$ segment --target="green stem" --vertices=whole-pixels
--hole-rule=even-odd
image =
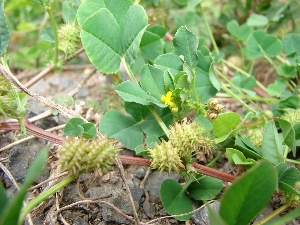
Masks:
[[[300,165],[300,161],[295,160],[286,158],[286,162],[288,162]]]
[[[206,29],[208,33],[213,46],[214,46],[215,52],[216,50],[216,52],[218,56],[220,52],[219,51],[218,47],[214,38],[211,30],[207,20],[202,6],[200,2],[199,6],[200,8],[200,12],[203,18],[206,28]]]
[[[222,62],[223,62],[228,66],[240,73],[243,74],[248,77],[251,77],[251,75],[243,70],[239,68],[233,64],[225,60],[222,60]],[[267,93],[267,90],[260,82],[256,80],[256,84],[264,91]]]
[[[149,109],[153,115],[160,126],[166,135],[169,136],[169,131],[167,127],[164,122],[163,122],[161,118],[154,109],[153,106],[148,106]]]
[[[222,89],[230,95],[243,106],[250,111],[255,113],[256,111],[254,110],[244,102],[243,101],[242,99],[241,99],[235,94],[230,90],[222,83],[221,84]]]
[[[205,166],[209,167],[212,167],[215,162],[225,153],[223,152],[220,153],[212,160]]]
[[[22,209],[20,217],[20,221],[23,221],[27,214],[34,208],[49,197],[53,195],[58,191],[66,186],[70,183],[76,178],[74,177],[76,176],[72,175],[67,177],[66,178],[55,185],[49,189],[47,191],[43,192],[35,198],[33,199]]]
[[[160,126],[166,135],[169,136],[169,132],[167,127],[161,118],[157,113],[152,106],[148,106],[149,109]],[[132,81],[139,85],[139,84],[130,68],[127,64],[124,58],[122,58],[121,61],[125,69],[129,76]]]
[[[193,73],[193,84],[192,82],[193,90],[194,94],[197,102],[199,102],[199,98],[196,90],[196,75],[194,70]]]
[[[256,103],[249,98],[248,99],[248,95],[246,95],[242,92],[240,88],[239,88],[230,81],[224,74],[219,71],[220,70],[215,69],[215,72],[219,74],[230,86],[231,87],[237,91],[238,93],[249,101],[254,105],[256,106],[256,107],[259,111],[263,111]]]
[[[58,51],[59,53],[58,44],[58,40],[57,25],[50,5],[47,5],[43,3],[45,11],[48,13],[50,19],[51,25],[53,29],[54,39],[54,44],[55,50],[54,48],[53,63],[54,67],[56,67],[58,60]]]
[[[18,118],[13,118],[18,120],[20,127],[20,129],[21,133],[25,135],[26,134],[26,130],[24,125],[24,121],[23,121],[26,109],[26,108],[22,103],[20,99],[20,97],[17,88],[16,89],[15,85],[11,84],[12,91],[13,93],[14,99],[17,105],[17,109],[16,109],[18,112]],[[4,57],[1,57],[1,63],[9,72],[10,70],[10,69],[7,63],[7,62]]]
[[[272,104],[272,101],[269,99],[264,98],[257,95],[255,96],[247,96],[247,99],[252,99],[250,100],[262,102],[269,104]],[[217,93],[217,95],[215,96],[219,97],[228,98],[232,96],[230,96],[226,93]]]
[[[138,82],[135,77],[132,71],[127,64],[124,57],[123,59],[122,57],[121,61],[125,69],[131,80],[137,84],[138,84]]]
[[[290,147],[286,146],[284,152],[284,158],[286,161],[287,157],[289,151],[289,148]]]
[[[264,56],[276,71],[277,69],[277,67],[273,60],[267,55],[260,45],[259,46],[259,47],[261,51],[262,53],[263,51]]]
[[[282,63],[284,63],[288,65],[291,65],[290,62],[281,56],[279,54],[278,56],[277,54],[276,59]]]
[[[240,47],[241,56],[242,64],[240,65],[244,66],[245,61],[244,52],[242,45],[240,41],[236,41],[238,42],[239,49]]]
[[[289,207],[289,204],[286,204],[282,206],[267,216],[263,219],[261,220],[257,223],[254,225],[260,225],[264,224],[275,217],[276,216],[278,215]]]

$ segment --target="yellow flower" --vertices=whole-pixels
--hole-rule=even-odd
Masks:
[[[172,93],[171,91],[168,91],[165,97],[165,95],[162,95],[161,100],[164,104],[168,105],[172,108],[175,108],[176,106],[176,105],[173,100]]]

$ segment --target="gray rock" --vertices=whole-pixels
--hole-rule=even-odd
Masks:
[[[80,89],[76,95],[77,98],[81,99],[86,98],[89,94],[89,90],[85,87],[84,87]]]
[[[34,139],[32,140],[31,140],[16,146],[11,149],[9,156],[9,163],[7,164],[7,168],[11,173],[14,178],[17,182],[23,182],[24,179],[27,171],[29,167],[32,163],[34,159],[45,145],[45,141],[44,141],[40,139]],[[37,182],[40,182],[44,180],[48,177],[49,177],[49,170],[48,168],[37,180]],[[5,180],[6,184],[8,182],[10,183],[9,179],[6,176]]]
[[[76,184],[73,184],[66,186],[64,190],[63,197],[63,203],[70,204],[77,201],[81,200],[77,192]]]
[[[44,217],[42,216],[38,216],[34,218],[32,218],[32,223],[35,224],[44,224]],[[30,224],[26,222],[25,225],[29,225]]]
[[[29,89],[35,93],[41,95],[45,95],[46,89],[47,91],[50,87],[49,83],[48,81],[40,80],[38,82],[32,85]]]
[[[155,215],[155,207],[154,203],[151,203],[146,201],[145,203],[144,201],[143,208],[143,209],[146,215],[151,219],[153,219]]]
[[[127,184],[129,188],[134,188],[135,187],[134,183],[132,179],[128,178],[129,179],[126,179]]]
[[[196,211],[192,217],[192,220],[195,225],[206,225],[210,224],[208,210],[206,206],[203,206],[200,210]],[[210,203],[210,207],[217,212],[219,212],[220,206],[220,202],[218,201],[214,201]]]
[[[116,207],[118,208],[126,214],[128,215],[132,215],[133,211],[128,198],[127,195],[126,191],[120,188],[113,185],[111,185],[107,184],[107,185],[100,187],[95,187],[91,188],[86,192],[86,196],[90,198],[97,198],[112,195],[108,198],[106,198],[102,201],[105,201],[111,203]],[[101,216],[103,220],[107,222],[111,222],[117,224],[130,224],[132,223],[119,214],[111,207],[105,204],[98,203],[101,208],[101,213],[100,211],[99,216]]]
[[[135,178],[136,177],[140,179],[143,179],[146,173],[146,171],[145,167],[140,167],[136,170],[135,174]]]
[[[139,207],[142,203],[142,197],[144,194],[144,189],[143,189],[136,187],[132,187],[134,188],[130,188],[131,194],[136,207],[136,208],[140,208]]]
[[[59,76],[55,77],[51,77],[49,80],[50,85],[57,86],[58,86],[63,90],[68,89],[66,88],[70,89],[74,88],[75,84],[76,86],[75,80],[69,77],[63,76]]]
[[[84,218],[78,217],[74,220],[74,221],[72,225],[89,225],[89,224]]]
[[[272,206],[269,202],[264,208],[262,211],[261,209],[261,211],[254,221],[253,225],[254,224],[255,224],[259,222],[259,221],[263,219],[267,216],[269,215],[274,211]],[[275,219],[275,220],[279,218],[278,214],[274,219]]]
[[[160,197],[159,195],[160,189],[160,187],[163,181],[167,179],[172,179],[178,181],[180,177],[178,173],[172,172],[169,176],[168,173],[164,171],[161,173],[157,171],[153,171],[149,176],[145,184],[145,190],[149,193],[150,201],[151,202],[158,202]]]

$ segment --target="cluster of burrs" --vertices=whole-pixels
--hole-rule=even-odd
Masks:
[[[63,24],[58,31],[58,35],[59,41],[58,47],[59,51],[63,53],[66,56],[72,55],[78,48],[79,47],[81,43],[80,36],[80,29],[76,26],[72,24],[68,23],[67,24]]]
[[[214,148],[215,143],[210,138],[203,135],[204,130],[200,125],[193,122],[188,122],[187,120],[183,120],[182,122],[176,123],[170,128],[169,133],[169,141],[162,140],[160,144],[155,143],[154,148],[152,149],[148,149],[149,156],[151,157],[151,167],[160,171],[166,171],[169,173],[172,171],[180,172],[182,170],[189,172],[193,171],[188,171],[191,167],[192,162],[195,160],[195,156],[200,153],[210,154]]]
[[[83,138],[79,138],[71,137],[65,141],[58,151],[58,164],[62,166],[63,171],[67,171],[77,176],[84,172],[89,172],[97,170],[101,170],[103,173],[107,172],[113,163],[115,157],[119,150],[114,146],[110,140],[103,138],[98,137],[94,139],[89,141]]]

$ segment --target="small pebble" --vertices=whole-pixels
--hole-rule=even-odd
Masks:
[[[136,177],[140,179],[143,179],[146,173],[146,171],[144,167],[140,167],[136,170],[135,174],[135,178]]]

